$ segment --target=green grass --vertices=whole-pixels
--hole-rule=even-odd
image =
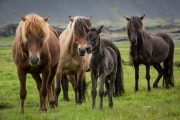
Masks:
[[[13,62],[12,55],[12,47],[0,47],[0,119],[5,120],[94,120],[92,119],[101,120],[158,120],[176,120],[180,119],[180,106],[179,102],[180,98],[180,73],[180,67],[174,67],[175,87],[168,90],[162,87],[162,79],[159,84],[159,88],[155,89],[152,88],[151,92],[147,92],[147,82],[145,78],[145,68],[142,64],[140,67],[139,90],[138,92],[134,92],[134,68],[131,66],[123,65],[124,79],[124,84],[126,93],[122,96],[113,98],[114,106],[112,109],[108,108],[108,99],[104,97],[103,110],[98,110],[99,102],[99,98],[97,95],[97,102],[96,109],[91,109],[91,84],[88,88],[88,93],[86,102],[81,105],[76,105],[74,98],[74,93],[70,84],[70,88],[69,93],[70,101],[68,102],[63,101],[62,94],[60,94],[59,105],[56,109],[50,109],[48,105],[48,110],[45,114],[38,110],[39,98],[38,91],[35,82],[29,74],[27,77],[27,96],[25,102],[25,113],[20,115],[19,110],[20,106],[19,89],[19,82],[17,74],[16,67]],[[124,41],[122,42],[115,42],[115,45],[120,49],[123,60],[129,62],[129,41]],[[179,60],[180,48],[180,43],[176,41],[175,46],[175,51],[174,60]],[[10,37],[0,37],[0,42],[7,43],[12,45],[13,36]],[[153,67],[151,67],[151,87],[157,76],[157,73]],[[87,73],[87,81],[90,81],[89,73]]]

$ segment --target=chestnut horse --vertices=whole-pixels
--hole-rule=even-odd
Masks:
[[[128,20],[127,27],[127,34],[130,40],[131,45],[130,46],[130,56],[133,64],[135,68],[135,91],[138,91],[139,68],[139,64],[144,64],[146,67],[146,77],[148,85],[148,91],[152,90],[151,89],[150,84],[150,65],[154,65],[153,66],[158,72],[158,76],[153,84],[153,87],[158,87],[158,83],[162,76],[164,77],[164,80],[166,84],[166,88],[169,88],[169,85],[174,86],[173,71],[173,62],[174,48],[174,44],[172,40],[167,34],[163,33],[159,33],[152,35],[150,35],[143,30],[143,26],[142,19],[143,21],[145,15],[141,16],[143,17],[134,16],[130,18],[124,17]],[[164,68],[161,67],[160,63],[162,63],[163,61]]]
[[[13,48],[13,55],[14,63],[16,64],[17,68],[18,75],[20,83],[20,112],[24,114],[24,103],[26,96],[27,93],[26,88],[26,76],[29,72],[30,73],[36,82],[39,93],[40,102],[40,106],[39,106],[41,111],[45,111],[47,110],[46,105],[46,97],[48,92],[50,103],[50,107],[55,107],[55,102],[53,94],[52,85],[53,79],[55,75],[57,68],[59,60],[60,51],[60,47],[58,41],[58,34],[47,22],[49,15],[45,18],[41,18],[41,17],[35,14],[30,14],[26,16],[25,17],[22,13],[21,15],[21,22],[20,22],[16,32],[16,37],[14,41]],[[42,74],[42,79],[40,76],[41,72]]]
[[[60,49],[60,56],[59,63],[56,75],[56,105],[58,105],[58,98],[60,91],[60,85],[62,77],[63,74],[67,75],[67,78],[71,83],[73,87],[75,94],[75,99],[76,103],[82,103],[83,100],[85,96],[85,91],[83,85],[83,84],[85,81],[85,73],[89,68],[89,63],[91,55],[87,54],[85,54],[86,41],[85,37],[86,33],[83,26],[84,24],[87,28],[91,27],[91,21],[90,23],[91,17],[87,18],[78,16],[79,17],[73,17],[69,16],[70,23],[68,24],[67,28],[63,31],[59,37]],[[76,81],[76,77],[77,75],[77,79]]]

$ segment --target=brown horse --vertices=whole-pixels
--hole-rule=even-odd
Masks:
[[[169,84],[174,87],[173,70],[173,62],[174,48],[174,44],[172,40],[167,34],[163,33],[159,33],[152,35],[150,35],[143,30],[143,26],[142,19],[143,21],[145,15],[141,16],[143,17],[134,16],[130,18],[124,17],[128,20],[127,27],[127,34],[130,40],[131,45],[130,46],[130,56],[133,64],[135,68],[135,91],[138,91],[139,68],[139,64],[144,64],[146,67],[146,77],[148,85],[148,91],[152,90],[151,89],[150,84],[150,73],[149,75],[150,69],[150,65],[154,65],[153,66],[158,72],[158,76],[153,84],[153,87],[158,87],[158,83],[162,76],[163,76],[166,84],[166,88],[169,88]],[[160,63],[162,63],[163,61],[164,68],[161,67]]]
[[[40,106],[40,110],[45,111],[47,110],[46,105],[46,97],[48,92],[50,103],[50,107],[54,107],[55,100],[54,99],[52,87],[53,78],[54,78],[57,68],[59,60],[60,51],[60,47],[58,41],[58,34],[46,21],[48,20],[49,16],[45,18],[41,18],[41,17],[35,14],[30,14],[26,16],[25,17],[22,13],[21,15],[22,21],[20,22],[16,32],[16,37],[14,41],[13,48],[13,58],[15,63],[17,67],[17,70],[20,83],[20,112],[23,113],[24,111],[24,103],[26,96],[27,93],[26,88],[26,77],[27,73],[30,73],[36,82],[38,90],[39,90]],[[42,79],[40,76],[41,72],[42,74]]]
[[[56,75],[56,105],[58,105],[58,96],[60,92],[60,85],[62,77],[63,74],[67,75],[67,78],[71,83],[73,87],[75,93],[75,97],[76,103],[82,103],[83,100],[85,96],[85,92],[83,88],[83,83],[85,79],[85,73],[89,68],[89,63],[91,55],[85,54],[86,41],[85,37],[86,33],[84,29],[83,25],[86,25],[87,28],[91,27],[91,21],[90,23],[91,18],[79,17],[74,17],[69,16],[70,22],[67,27],[61,34],[59,38],[60,44],[60,56],[58,68]],[[76,74],[77,76],[77,82],[76,79]]]

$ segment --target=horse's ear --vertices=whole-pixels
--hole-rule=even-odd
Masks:
[[[49,20],[50,15],[49,15],[43,19],[45,20],[43,21],[47,22],[48,18]]]
[[[143,20],[145,16],[144,14],[141,18],[140,16],[141,20]]]
[[[83,24],[84,29],[85,27],[85,32],[88,33],[89,31],[89,29]]]
[[[69,19],[72,23],[74,20],[74,18],[70,16],[69,15]]]
[[[128,22],[130,19],[131,18],[129,18],[124,16]]]
[[[25,22],[26,21],[26,17],[22,14],[21,15],[21,19]]]
[[[98,32],[99,35],[101,33],[103,29],[103,25],[97,30]]]
[[[92,16],[91,16],[88,18],[86,19],[90,21],[92,18]]]

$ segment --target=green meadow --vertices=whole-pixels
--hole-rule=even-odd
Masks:
[[[91,83],[88,87],[86,97],[86,101],[81,105],[76,105],[74,97],[74,93],[72,89],[71,84],[69,84],[69,96],[70,100],[69,102],[63,101],[62,92],[61,92],[59,100],[59,106],[51,110],[47,105],[47,112],[43,113],[38,110],[39,98],[38,91],[35,82],[29,74],[27,77],[27,82],[26,86],[27,90],[27,96],[25,102],[25,113],[20,115],[19,110],[20,106],[19,89],[19,82],[15,65],[12,58],[12,45],[15,35],[8,37],[0,37],[0,44],[8,44],[8,46],[1,46],[0,49],[0,120],[95,120],[158,120],[180,120],[180,67],[174,66],[174,75],[175,87],[168,89],[162,88],[162,78],[160,81],[157,89],[153,89],[152,85],[155,80],[157,76],[157,72],[152,66],[150,71],[151,79],[151,92],[147,92],[147,82],[145,76],[145,66],[141,65],[140,67],[139,80],[139,91],[134,93],[134,68],[127,64],[123,64],[124,80],[125,93],[122,96],[113,98],[114,106],[112,109],[108,107],[108,101],[107,97],[104,98],[103,109],[99,111],[99,96],[97,96],[97,102],[95,110],[91,108],[92,101],[91,98]],[[125,63],[129,62],[129,41],[124,41],[120,42],[113,42],[119,49],[121,53],[122,58]],[[175,42],[175,47],[174,62],[179,61],[180,51],[180,42]],[[88,72],[86,81],[90,82],[90,77]],[[97,89],[98,91],[99,85]]]

